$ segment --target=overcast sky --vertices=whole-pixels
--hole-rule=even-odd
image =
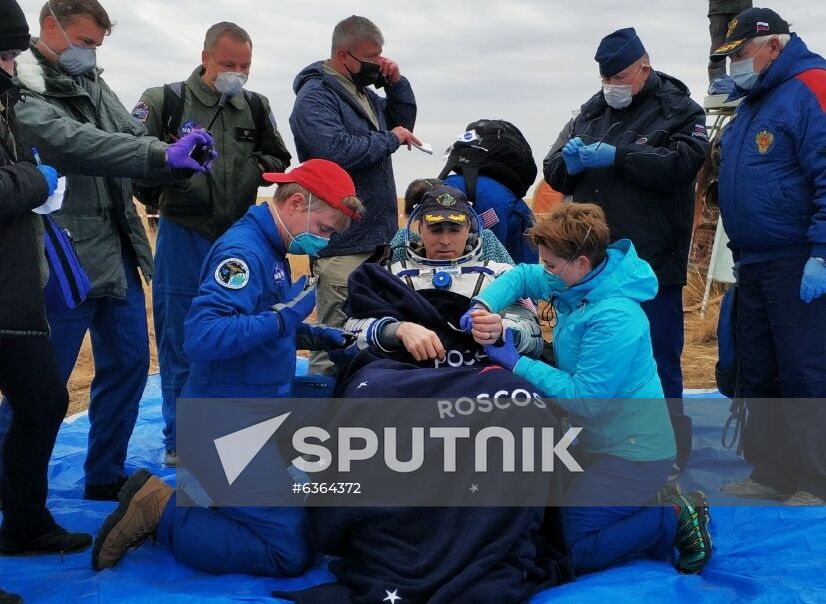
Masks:
[[[598,68],[592,57],[601,38],[615,29],[634,25],[651,57],[653,67],[683,80],[701,105],[707,84],[708,29],[706,0],[520,0],[498,1],[373,0],[268,2],[264,0],[101,0],[117,27],[98,52],[98,62],[105,70],[104,77],[130,111],[145,88],[185,79],[199,62],[205,31],[215,21],[232,21],[249,31],[254,44],[252,69],[247,87],[268,96],[284,139],[295,157],[288,119],[295,98],[291,85],[296,74],[310,62],[329,57],[332,29],[338,21],[354,13],[370,18],[385,36],[384,54],[396,61],[413,86],[418,101],[417,136],[434,147],[434,156],[400,148],[393,157],[399,196],[412,178],[437,175],[443,164],[443,151],[468,122],[481,118],[504,118],[518,125],[530,142],[538,165],[575,108],[599,89]],[[813,50],[826,55],[826,3],[821,0],[777,0],[771,4]],[[20,0],[35,36],[40,0]]]

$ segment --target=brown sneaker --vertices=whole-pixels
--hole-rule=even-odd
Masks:
[[[97,571],[114,566],[126,553],[129,548],[136,547],[156,532],[161,515],[174,489],[152,474],[146,469],[141,469],[132,474],[126,482],[118,495],[119,505],[106,519],[96,537],[92,553],[92,565]]]

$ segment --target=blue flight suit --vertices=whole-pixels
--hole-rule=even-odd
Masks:
[[[271,308],[275,303],[287,303],[292,283],[285,249],[268,206],[264,204],[253,207],[213,245],[202,267],[200,288],[185,322],[184,350],[191,363],[189,377],[181,396],[196,398],[225,397],[268,398],[289,396],[295,372],[296,349],[294,332],[280,334],[280,324]],[[164,509],[157,532],[157,539],[171,548],[177,558],[194,567],[220,574],[243,573],[273,576],[295,575],[304,571],[311,558],[303,507],[275,507],[204,508],[176,506],[174,495]]]

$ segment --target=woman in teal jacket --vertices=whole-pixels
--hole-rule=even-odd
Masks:
[[[564,204],[528,232],[539,250],[540,265],[521,265],[503,275],[474,300],[476,304],[467,314],[463,324],[485,348],[491,360],[533,383],[570,415],[574,426],[582,427],[574,454],[585,472],[571,475],[565,496],[565,527],[575,566],[581,572],[593,571],[642,554],[666,559],[677,547],[679,571],[689,573],[699,572],[711,556],[711,543],[707,528],[707,502],[701,492],[678,496],[672,487],[671,507],[644,507],[655,500],[669,473],[677,449],[652,351],[649,324],[639,304],[656,296],[657,280],[651,267],[638,257],[631,241],[621,239],[608,247],[609,232],[602,209],[594,204]],[[518,355],[509,332],[503,334],[498,311],[522,297],[549,300],[557,319],[552,335],[557,366]],[[590,507],[601,504],[625,507]]]

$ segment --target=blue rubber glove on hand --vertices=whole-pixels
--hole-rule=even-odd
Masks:
[[[805,265],[800,290],[800,297],[804,302],[809,303],[816,298],[826,293],[826,264],[813,257],[808,259]]]
[[[616,152],[616,148],[612,145],[604,143],[594,143],[579,149],[579,156],[583,164],[587,168],[600,168],[613,166]]]
[[[57,187],[58,179],[58,175],[55,169],[47,165],[37,165],[36,167],[41,173],[46,181],[48,188],[48,194],[49,196],[53,195]]]
[[[301,350],[324,351],[328,352],[332,350],[345,347],[347,340],[345,333],[341,329],[324,325],[313,325],[305,323],[300,323],[296,328],[296,347]]]
[[[562,149],[562,153],[566,166],[567,171],[569,175],[574,175],[584,171],[585,167],[579,155],[579,150],[585,147],[584,143],[579,137],[575,137],[567,142]]]
[[[169,145],[166,150],[166,165],[171,168],[184,169],[188,169],[198,172],[203,173],[207,171],[206,165],[202,165],[189,156],[195,147],[203,147],[212,148],[209,160],[204,164],[210,164],[214,159],[213,152],[217,158],[217,154],[214,150],[214,143],[212,137],[204,130],[198,129],[184,136],[174,143]]]
[[[462,315],[459,321],[459,326],[462,331],[470,332],[472,328],[472,319],[471,314],[478,309],[476,307],[472,307]]]
[[[289,302],[276,304],[272,307],[279,325],[278,336],[282,337],[293,333],[296,329],[312,312],[316,304],[316,288],[304,289],[308,278],[304,276],[295,283],[288,293]]]
[[[503,344],[498,344],[485,345],[484,349],[490,360],[508,370],[512,370],[521,357],[518,352],[514,343],[513,334],[513,329],[506,329]]]

